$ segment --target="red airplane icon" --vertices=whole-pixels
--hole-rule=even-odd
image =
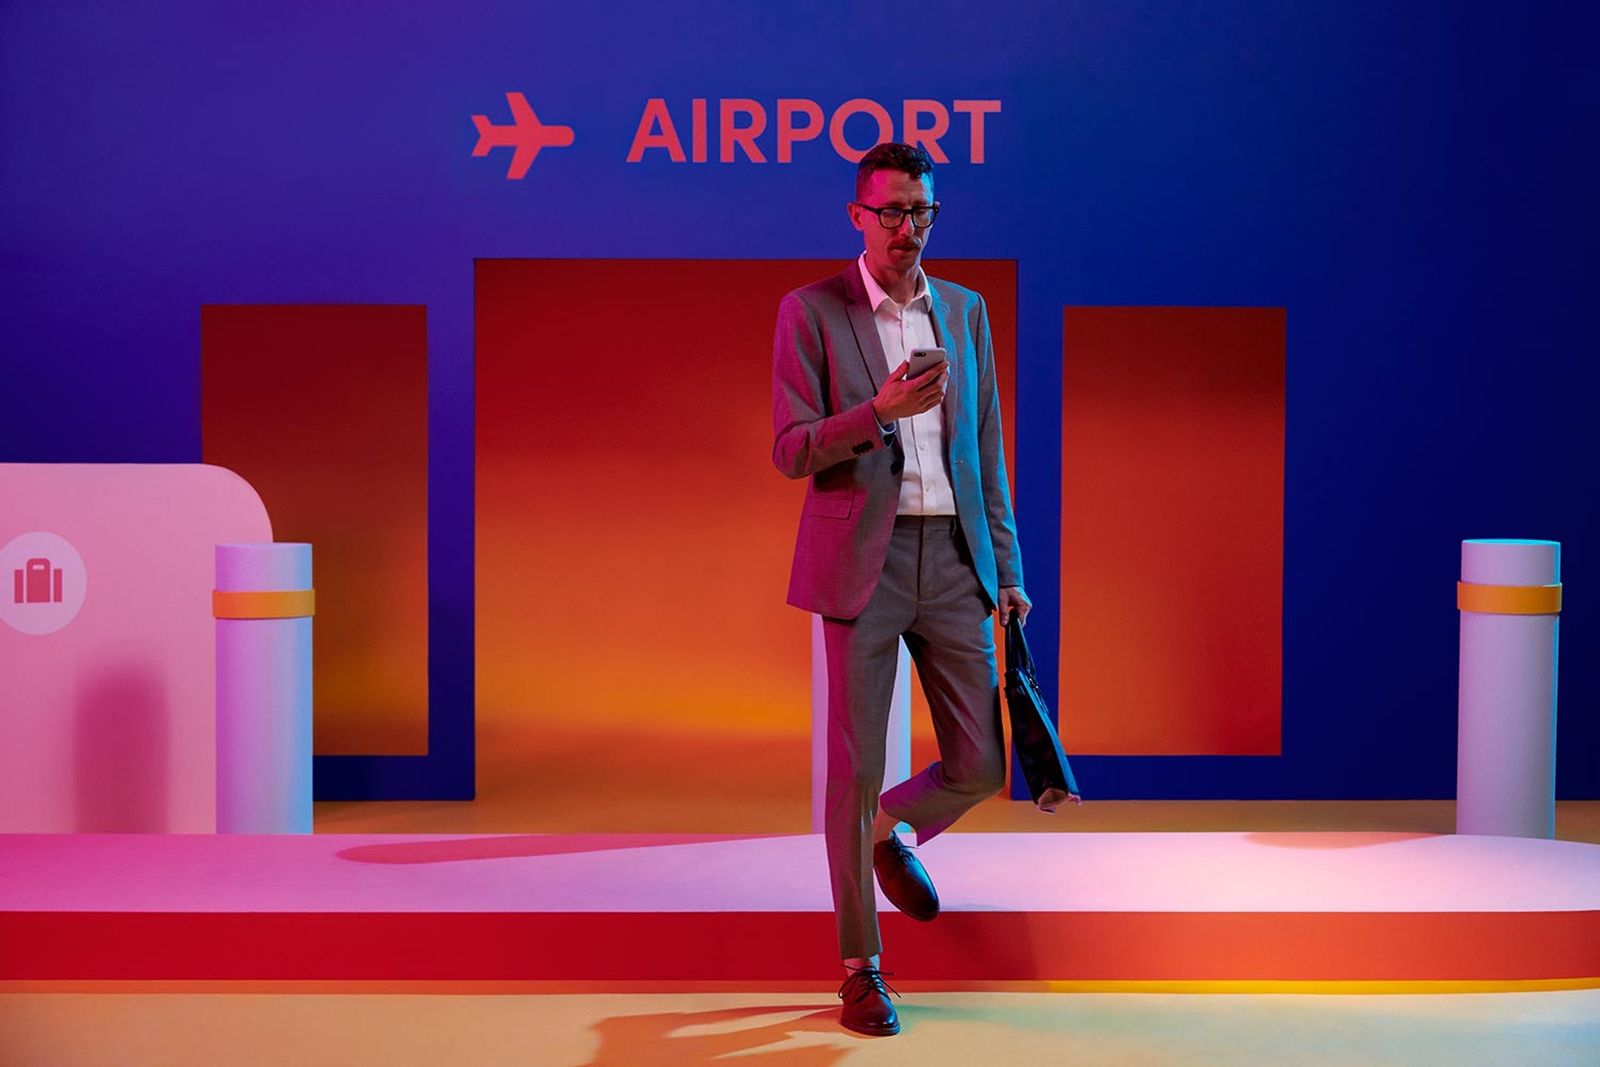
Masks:
[[[522,179],[542,148],[571,146],[574,141],[574,132],[571,126],[542,124],[522,92],[507,92],[506,96],[514,121],[507,125],[492,125],[486,115],[473,115],[472,119],[478,131],[478,139],[472,152],[473,157],[485,157],[493,147],[514,147],[515,151],[507,173],[507,179]]]

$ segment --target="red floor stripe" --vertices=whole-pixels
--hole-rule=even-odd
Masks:
[[[0,980],[110,979],[485,980],[622,980],[817,979],[836,972],[833,916],[827,913],[274,913],[0,913]],[[1379,913],[1071,913],[951,912],[926,925],[893,914],[882,917],[888,958],[897,972],[927,980],[1527,980],[1600,976],[1600,911],[1575,912]]]

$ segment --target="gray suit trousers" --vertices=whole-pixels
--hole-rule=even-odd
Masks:
[[[898,641],[903,635],[930,706],[941,759],[881,796],[883,810],[915,828],[919,844],[931,839],[974,805],[1004,788],[1005,764],[991,612],[953,515],[923,518],[898,516],[882,575],[864,611],[851,621],[823,616],[829,685],[829,713],[825,835],[842,958],[868,957],[881,951],[872,865],[872,823],[879,807],[885,761],[886,733],[898,657]]]

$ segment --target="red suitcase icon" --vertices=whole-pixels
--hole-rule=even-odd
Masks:
[[[63,602],[62,578],[63,572],[58,568],[52,568],[48,558],[33,558],[26,561],[25,569],[14,570],[14,603],[42,603]]]

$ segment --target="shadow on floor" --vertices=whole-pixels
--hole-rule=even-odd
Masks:
[[[850,1042],[882,1040],[852,1035],[838,1027],[838,1010],[807,1005],[767,1005],[696,1012],[673,1012],[617,1016],[601,1020],[592,1027],[600,1039],[600,1048],[585,1067],[697,1067],[701,1065],[737,1063],[759,1064],[765,1067],[833,1067],[850,1054],[850,1047],[790,1043],[793,1037],[818,1032]]]
[[[465,838],[449,840],[403,841],[354,846],[337,852],[338,858],[358,862],[390,864],[416,864],[564,854],[752,839],[786,835],[768,834],[579,834],[545,835],[540,834]]]

